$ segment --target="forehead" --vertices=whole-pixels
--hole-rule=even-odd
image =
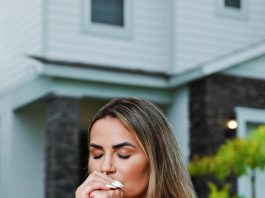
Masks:
[[[93,125],[91,129],[90,136],[90,142],[97,143],[101,144],[102,145],[110,143],[110,144],[114,144],[126,141],[138,145],[138,142],[134,136],[123,124],[120,120],[116,118],[106,117],[107,118],[102,118],[96,121]]]

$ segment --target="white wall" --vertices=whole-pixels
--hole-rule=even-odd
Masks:
[[[188,163],[189,161],[189,153],[190,155],[189,146],[189,93],[187,85],[179,88],[176,92],[174,96],[174,99],[171,105],[168,110],[167,115],[172,125],[175,130],[183,155],[185,162]]]
[[[217,15],[216,1],[206,0],[197,1],[187,0],[164,1],[160,0],[153,1],[149,0],[144,1],[136,0],[131,1],[132,5],[132,33],[130,38],[123,38],[85,33],[82,27],[82,0],[55,0],[51,1],[35,0],[14,1],[0,0],[0,22],[1,26],[0,37],[0,93],[11,85],[15,85],[35,75],[35,63],[27,58],[26,54],[41,54],[53,59],[65,60],[121,67],[135,68],[144,70],[167,71],[173,68],[176,73],[194,67],[201,63],[242,48],[265,38],[265,2],[260,0],[253,0],[249,2],[249,9],[246,19],[241,19]]]
[[[258,0],[248,1],[248,12],[245,18],[228,17],[218,14],[218,10],[216,5],[216,1],[208,0],[195,1],[191,0],[180,0],[168,1],[158,0],[154,1],[148,0],[144,1],[136,0],[132,0],[132,33],[131,38],[123,38],[86,33],[82,29],[82,0],[78,1],[68,0],[55,0],[47,2],[47,56],[54,59],[74,61],[120,67],[136,68],[146,70],[167,71],[173,68],[174,72],[180,72],[194,67],[205,62],[240,49],[244,48],[265,38],[265,2]]]
[[[131,2],[132,6],[132,33],[130,38],[121,38],[113,36],[108,36],[86,33],[82,29],[82,0],[54,0],[48,2],[47,35],[47,55],[49,58],[69,61],[75,61],[93,64],[99,64],[109,66],[135,68],[146,70],[167,70],[170,68],[171,54],[171,33],[170,29],[171,25],[171,1],[155,0],[157,1],[149,0],[142,1],[140,0],[134,0]]]
[[[11,144],[12,140],[9,132],[11,129],[12,123],[11,125],[12,114],[10,110],[11,104],[11,102],[10,97],[5,97],[0,100],[0,114],[1,120],[0,147],[1,156],[0,167],[0,177],[1,182],[0,189],[1,194],[0,192],[1,197],[7,197],[8,188],[10,188],[8,184],[10,176],[9,175],[10,171],[9,170],[9,164],[8,164],[10,157]]]
[[[41,52],[42,30],[42,0],[11,0],[13,1],[5,0],[0,0],[0,25],[1,23],[0,32],[0,95],[4,91],[13,87],[22,82],[28,80],[34,73],[34,63],[25,56],[32,54],[38,54]]]
[[[178,0],[175,6],[176,7],[175,18],[176,18],[175,27],[176,36],[175,43],[176,47],[175,56],[175,71],[182,71],[204,62],[239,49],[251,44],[259,41],[265,38],[265,1],[257,0],[248,1],[249,7],[247,18],[243,19],[221,16],[217,14],[216,4],[217,0],[202,0],[198,1],[188,0]]]
[[[3,197],[13,198],[17,197],[38,198],[44,198],[44,180],[45,176],[44,163],[44,117],[40,110],[31,110],[13,113],[12,108],[12,97],[4,97],[6,98],[1,100],[1,112],[2,128],[1,141],[1,182],[2,180],[1,191]]]

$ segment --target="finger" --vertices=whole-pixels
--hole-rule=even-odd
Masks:
[[[119,189],[115,189],[117,190],[113,190],[113,197],[118,198],[122,198],[123,196],[123,191]]]
[[[98,171],[94,171],[94,174],[106,180],[110,183],[112,183],[114,180],[110,177],[109,176]]]
[[[76,192],[76,198],[88,198],[90,193],[94,191],[101,190],[105,191],[110,190],[110,187],[106,186],[107,185],[100,183],[102,182],[90,182],[84,187],[78,187],[78,188]]]
[[[114,180],[110,177],[109,176],[102,173],[98,171],[93,171],[89,176],[93,177],[100,178],[108,183],[112,183]]]
[[[101,191],[103,190],[99,191],[101,190],[94,191],[90,194],[91,198],[122,198],[123,196],[123,192],[121,190],[117,189],[118,190],[113,190]]]
[[[122,188],[123,186],[121,183],[114,180],[108,176],[101,173],[97,171],[95,171],[91,173],[87,178],[78,188],[76,192],[76,194],[82,197],[87,197],[92,191],[99,190],[108,190],[112,189],[113,190],[118,188]]]
[[[109,177],[102,177],[103,174],[98,173],[100,172],[95,171],[89,175],[86,179],[80,186],[81,189],[84,189],[89,183],[94,182],[99,182],[103,184],[101,185],[104,185],[112,183],[113,180]]]

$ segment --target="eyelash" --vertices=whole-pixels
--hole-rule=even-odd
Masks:
[[[127,155],[123,156],[125,155],[119,155],[118,153],[118,157],[122,159],[129,159],[131,155]],[[94,156],[93,159],[99,159],[104,155],[102,154],[100,155]]]
[[[93,156],[93,159],[100,159],[103,155],[102,153],[101,155]]]
[[[127,155],[123,156],[125,155],[119,155],[118,153],[118,157],[122,159],[129,159],[131,155]]]

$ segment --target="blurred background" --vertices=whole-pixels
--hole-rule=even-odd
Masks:
[[[162,108],[171,122],[181,145],[187,166],[193,156],[213,155],[226,140],[236,137],[246,137],[253,128],[265,123],[265,1],[259,0],[83,0],[0,0],[0,197],[11,198],[19,197],[36,198],[73,198],[75,189],[86,176],[86,165],[87,157],[86,132],[93,114],[107,101],[114,97],[124,97],[131,96],[145,98],[155,103]],[[233,177],[233,191],[247,197],[251,197],[250,176]],[[208,198],[209,190],[207,183],[209,176],[192,177],[199,198]],[[263,187],[265,176],[258,171],[256,181],[256,198],[263,198],[265,192]],[[226,125],[231,119],[235,125]]]

